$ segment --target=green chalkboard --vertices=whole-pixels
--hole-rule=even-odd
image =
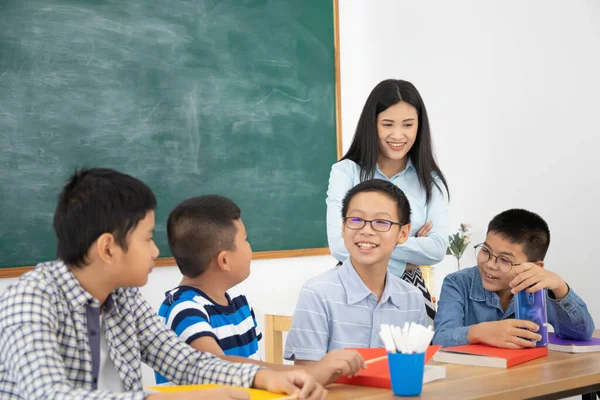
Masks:
[[[0,267],[31,265],[54,258],[56,245],[52,225],[52,217],[59,191],[76,167],[111,167],[140,178],[154,190],[158,200],[156,238],[162,257],[170,257],[165,232],[166,217],[175,204],[189,197],[211,193],[227,195],[239,204],[254,252],[326,247],[325,198],[330,167],[336,160],[334,13],[332,1],[322,0],[4,0],[0,2]]]

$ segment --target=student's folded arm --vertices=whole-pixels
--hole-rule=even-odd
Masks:
[[[67,379],[67,371],[62,355],[57,351],[60,347],[57,334],[59,320],[53,300],[53,295],[45,290],[43,281],[29,286],[19,286],[8,290],[6,298],[10,298],[10,303],[0,304],[0,358],[4,367],[14,378],[21,397],[27,399],[53,399],[57,398],[69,400],[88,399],[144,399],[144,392],[115,393],[76,388]]]
[[[432,196],[427,207],[427,220],[432,222],[433,226],[428,235],[424,237],[410,237],[405,243],[396,246],[392,254],[391,264],[398,263],[408,263],[416,265],[432,265],[440,262],[444,259],[448,245],[449,228],[448,213],[448,197],[445,189],[440,189],[434,185],[432,189]],[[441,181],[437,184],[443,187]]]
[[[554,328],[556,335],[564,339],[577,340],[589,340],[594,333],[595,325],[584,301],[569,287],[569,292],[565,297],[559,300],[555,298],[552,292],[548,290],[548,321]]]
[[[137,305],[134,310],[138,336],[143,361],[170,381],[180,385],[193,384],[218,384],[236,386],[247,388],[251,387],[255,376],[260,367],[255,365],[249,364],[232,363],[221,359],[209,353],[198,352],[183,341],[170,329],[163,322],[142,297],[138,289],[131,289],[132,297],[132,303]]]
[[[327,230],[328,242],[331,253],[331,255],[339,261],[343,261],[347,258],[349,254],[345,246],[342,236],[342,201],[348,191],[354,186],[351,177],[351,172],[345,163],[338,163],[333,165],[330,175],[326,201],[327,207]]]
[[[196,339],[189,344],[198,351],[210,353],[226,361],[237,363],[247,363],[256,365],[277,371],[281,371],[295,369],[294,366],[274,364],[260,361],[245,357],[239,356],[229,356],[225,354],[213,336],[204,336]]]
[[[464,303],[466,299],[457,281],[452,275],[448,275],[444,280],[438,304],[438,307],[434,322],[435,334],[433,340],[433,344],[440,345],[444,347],[464,345],[468,344],[468,333],[470,326],[465,326]]]
[[[323,302],[318,293],[311,289],[310,286],[305,285],[300,292],[295,312],[294,313],[290,330],[287,337],[284,355],[284,358],[288,360],[319,361],[327,352],[330,332],[329,334],[328,316]]]

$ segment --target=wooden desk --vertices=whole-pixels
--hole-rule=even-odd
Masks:
[[[425,384],[420,399],[523,399],[532,398],[557,399],[591,392],[600,391],[600,353],[574,354],[550,351],[548,356],[507,369],[503,369],[434,363],[432,364],[446,366],[447,378]],[[395,395],[389,390],[366,387],[334,384],[328,387],[329,393],[328,399],[357,399],[380,400],[393,399]],[[600,331],[597,329],[595,336],[600,337]]]

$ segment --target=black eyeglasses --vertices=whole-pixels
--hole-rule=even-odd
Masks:
[[[505,256],[499,256],[492,254],[490,250],[482,243],[474,247],[478,263],[483,264],[487,263],[493,256],[495,258],[494,262],[497,267],[503,272],[508,272],[515,266],[521,265],[523,263],[514,263],[509,259]]]
[[[344,217],[343,219],[347,228],[354,230],[360,230],[365,226],[367,222],[371,225],[372,229],[378,232],[388,232],[393,225],[397,225],[401,226],[400,223],[382,219],[368,220],[363,219],[358,217]]]

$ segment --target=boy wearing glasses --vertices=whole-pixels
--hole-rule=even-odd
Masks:
[[[244,295],[231,296],[226,292],[249,277],[252,253],[239,207],[230,199],[217,195],[205,195],[183,201],[170,213],[167,223],[168,245],[183,276],[179,286],[167,292],[166,297],[159,310],[159,316],[179,337],[194,349],[213,354],[227,361],[258,365],[273,370],[289,370],[298,368],[261,362],[258,358],[258,343],[262,336],[253,311]],[[339,351],[330,354],[318,364],[305,369],[321,384],[332,382],[342,375],[354,375],[365,363],[357,351]],[[155,373],[157,384],[164,384],[169,381],[159,373]]]
[[[391,324],[403,326],[406,321],[426,325],[427,317],[423,296],[418,289],[388,271],[388,264],[395,246],[406,241],[410,231],[410,205],[404,193],[390,181],[375,179],[362,182],[347,192],[342,204],[342,236],[350,256],[341,265],[307,281],[301,290],[286,343],[284,357],[300,365],[318,361],[331,350],[353,347],[383,347],[379,334],[381,324]]]
[[[435,322],[434,344],[440,344],[444,347],[479,343],[506,348],[535,347],[535,342],[525,339],[539,340],[538,327],[534,322],[514,319],[515,313],[514,294],[526,289],[530,294],[546,288],[548,321],[555,328],[555,334],[561,338],[575,340],[589,340],[594,330],[594,323],[584,302],[560,276],[544,268],[544,258],[549,247],[550,235],[547,223],[537,214],[521,209],[512,209],[495,216],[489,224],[485,242],[476,246],[477,266],[461,270],[447,276],[444,281]]]

